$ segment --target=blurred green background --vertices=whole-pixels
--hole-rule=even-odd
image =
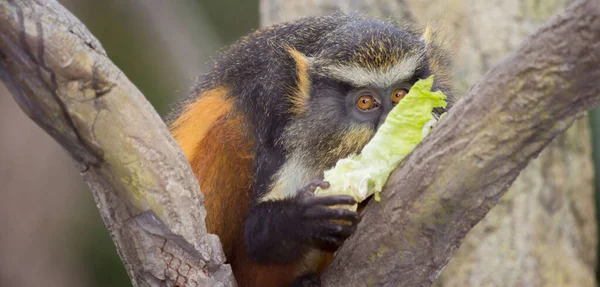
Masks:
[[[9,95],[2,89],[0,99],[0,135],[4,138],[0,143],[0,191],[0,221],[2,228],[0,241],[0,286],[131,286],[130,282],[107,231],[100,218],[88,189],[82,181],[65,152],[17,109]],[[259,24],[259,12],[258,1],[229,0],[214,1],[200,0],[155,1],[135,0],[58,0],[81,20],[101,42],[111,59],[138,87],[163,117],[173,109],[173,104],[186,95],[195,77],[206,71],[207,63],[218,49],[257,28]],[[593,132],[594,159],[597,172],[600,158],[600,114],[597,108],[590,116]],[[24,265],[32,276],[22,277]],[[596,172],[596,186],[600,186],[600,174]]]

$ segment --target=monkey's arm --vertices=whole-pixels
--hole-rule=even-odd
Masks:
[[[332,209],[327,206],[342,205],[352,205],[356,203],[352,197],[343,195],[323,197],[315,197],[313,193],[316,187],[327,188],[329,183],[321,181],[314,181],[299,190],[294,197],[282,199],[265,201],[254,205],[249,211],[245,219],[244,228],[244,239],[248,253],[256,261],[263,264],[285,264],[297,261],[309,248],[319,246],[323,244],[338,246],[349,236],[353,233],[358,217],[356,212],[343,209]],[[331,222],[338,219],[337,223]]]

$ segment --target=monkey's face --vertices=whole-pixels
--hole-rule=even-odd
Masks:
[[[322,170],[333,166],[338,159],[345,157],[352,153],[358,153],[372,137],[394,106],[401,101],[413,84],[408,81],[402,81],[389,86],[382,87],[374,86],[355,86],[327,78],[315,78],[313,82],[312,96],[306,114],[297,120],[294,124],[299,133],[294,144],[310,153],[306,155],[306,159],[314,160],[310,166],[319,166]],[[302,129],[303,139],[298,138]]]
[[[314,75],[312,79],[311,96],[304,113],[294,120],[287,130],[289,142],[287,146],[295,150],[294,154],[302,154],[304,163],[322,170],[327,169],[333,166],[339,159],[360,151],[372,137],[379,127],[385,120],[389,112],[402,100],[414,83],[411,79],[396,82],[388,86],[381,86],[369,85],[359,86],[333,79]]]
[[[360,151],[372,137],[393,107],[402,100],[417,80],[426,78],[433,73],[428,56],[427,44],[421,37],[400,29],[393,25],[369,20],[340,27],[319,44],[323,49],[310,58],[310,67],[307,71],[310,81],[310,90],[302,111],[286,130],[287,136],[286,148],[293,150],[292,154],[302,154],[302,161],[321,170],[331,168],[339,159]]]

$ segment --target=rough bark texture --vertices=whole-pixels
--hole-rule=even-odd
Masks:
[[[418,166],[409,166],[408,159],[403,168],[413,173],[403,177],[398,170],[394,178],[421,180],[416,171],[432,170],[425,180],[435,180],[416,190],[419,182],[401,183],[411,192],[400,195],[388,195],[394,203],[370,204],[387,210],[379,210],[377,214],[368,214],[355,236],[340,252],[326,279],[331,286],[362,283],[367,277],[369,285],[396,285],[400,282],[406,286],[429,285],[436,277],[435,269],[445,266],[443,254],[452,254],[454,249],[442,245],[447,240],[458,246],[461,234],[469,230],[468,222],[475,224],[490,206],[465,210],[471,202],[481,206],[494,203],[500,195],[498,186],[508,183],[524,165],[523,159],[537,153],[529,149],[512,154],[508,152],[519,142],[515,137],[526,137],[523,127],[536,128],[540,133],[543,126],[531,122],[542,119],[529,116],[523,118],[489,114],[490,107],[507,103],[522,103],[523,113],[535,108],[543,117],[554,116],[550,109],[543,110],[533,95],[566,89],[563,84],[569,82],[564,76],[568,65],[575,58],[563,58],[571,50],[549,49],[538,49],[530,50],[529,62],[515,61],[517,69],[530,65],[527,70],[515,71],[514,77],[523,77],[520,82],[497,84],[498,90],[487,100],[472,105],[476,108],[462,117],[475,117],[473,110],[491,121],[481,122],[459,138],[472,138],[478,127],[490,131],[500,124],[517,129],[520,135],[505,129],[510,134],[502,135],[502,148],[482,145],[479,141],[462,142],[476,148],[466,153],[459,153],[456,145],[433,147],[444,151],[434,155],[424,155]],[[467,257],[470,261],[460,261],[450,266],[441,282],[450,286],[561,286],[593,286],[596,242],[589,136],[586,119],[582,119],[564,135],[559,138],[526,170],[500,205],[470,235],[458,258]],[[376,16],[401,17],[420,25],[441,16],[440,24],[446,27],[443,32],[457,39],[457,86],[462,92],[510,50],[514,48],[542,22],[567,4],[562,1],[504,1],[493,4],[483,1],[376,1],[377,5],[356,6],[356,0],[339,4],[329,1],[272,1],[263,1],[263,13],[270,13],[262,19],[277,22],[307,15],[327,13],[334,10],[366,12]],[[507,170],[498,158],[492,161],[489,154],[493,149],[514,157],[509,159],[516,170]],[[566,46],[578,42],[566,34],[546,38],[547,44]],[[587,60],[599,61],[596,47],[579,51]],[[569,26],[580,28],[583,23],[559,21],[550,27],[564,29]],[[475,194],[469,185],[483,183],[487,179],[493,184]],[[453,170],[440,162],[443,153],[452,154]],[[545,131],[536,138],[530,138],[536,147],[552,135]],[[471,190],[469,199],[465,197],[466,192],[455,193],[461,186]],[[508,177],[501,182],[489,179],[501,174]],[[458,215],[470,217],[462,223],[454,222]],[[480,170],[470,171],[467,167],[474,164],[482,165]],[[532,91],[516,95],[516,91],[524,87]],[[481,96],[482,90],[475,89],[468,94]],[[597,11],[585,21],[597,21]],[[446,179],[434,177],[435,173],[450,175]],[[434,193],[431,186],[445,187],[450,189],[443,188]],[[586,4],[597,9],[597,2],[591,1]],[[432,208],[429,219],[423,208]],[[493,169],[483,167],[485,163],[494,163]],[[584,13],[581,7],[569,13]],[[407,243],[400,252],[392,250]],[[551,60],[547,66],[541,65],[545,59]],[[598,33],[597,26],[587,32]],[[449,182],[457,178],[463,178],[461,182]],[[432,195],[423,194],[418,195],[428,189]],[[425,198],[431,201],[426,204],[420,202]],[[514,67],[504,65],[506,72]],[[416,223],[426,223],[419,229]],[[532,48],[525,45],[522,51]]]
[[[458,251],[452,258],[436,282],[437,286],[457,287],[470,286],[596,286],[595,272],[597,243],[590,133],[588,119],[584,117],[578,120],[563,134],[559,136],[534,160],[523,171],[499,202],[481,222],[470,231]],[[545,21],[566,7],[572,1],[560,0],[523,1],[519,0],[473,1],[430,1],[425,6],[421,0],[406,1],[417,21],[421,25],[430,19],[442,19],[445,23],[444,34],[456,40],[456,85],[463,92],[476,82],[479,77],[511,51]]]
[[[457,105],[441,124],[405,161],[392,175],[383,194],[381,203],[371,202],[365,212],[365,217],[358,227],[356,234],[343,246],[324,279],[329,286],[344,286],[362,280],[371,285],[382,285],[429,286],[456,250],[465,234],[487,213],[530,160],[557,135],[566,129],[583,108],[590,108],[599,99],[600,85],[596,79],[600,74],[600,5],[597,1],[584,1],[577,3],[551,21],[502,63],[490,71]]]
[[[78,20],[55,1],[14,0],[0,2],[0,75],[25,113],[59,142],[75,159],[85,180],[91,188],[104,221],[111,233],[133,283],[138,286],[154,286],[186,282],[191,286],[235,286],[229,266],[224,264],[224,257],[217,237],[206,233],[204,222],[205,213],[198,185],[185,158],[160,118],[138,90],[110,61],[99,43]]]

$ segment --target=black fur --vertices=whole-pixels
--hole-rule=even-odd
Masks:
[[[289,286],[292,287],[320,287],[321,283],[320,279],[317,274],[311,273],[299,277]]]
[[[265,201],[251,208],[245,223],[244,234],[247,250],[251,257],[258,262],[266,264],[283,264],[297,261],[310,247],[324,245],[337,247],[354,231],[359,215],[355,212],[343,209],[332,209],[327,206],[340,205],[351,205],[356,203],[352,197],[346,196],[315,197],[312,193],[317,186],[327,188],[328,184],[321,181],[315,181],[300,190],[295,197],[276,201]],[[337,219],[337,223],[330,221]]]

